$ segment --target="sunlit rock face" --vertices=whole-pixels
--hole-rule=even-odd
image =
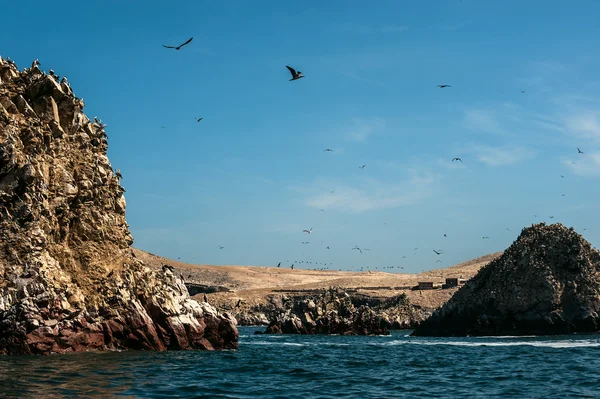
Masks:
[[[524,229],[514,243],[498,258],[483,268],[443,306],[413,332],[414,336],[519,335],[548,335],[581,332],[595,332],[600,330],[600,253],[571,228],[558,224],[547,225],[543,223]]]
[[[91,121],[82,111],[84,103],[72,93],[69,83],[57,76],[43,73],[37,64],[20,72],[12,62],[0,59],[0,354],[41,354],[96,350],[139,349],[159,350],[174,349],[235,349],[239,343],[236,322],[229,314],[219,314],[211,305],[190,299],[182,279],[168,270],[152,271],[134,256],[130,248],[133,240],[125,219],[125,192],[106,155],[107,139],[104,126],[100,120]]]

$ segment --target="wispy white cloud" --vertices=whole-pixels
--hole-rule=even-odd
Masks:
[[[564,129],[571,134],[576,136],[585,140],[600,141],[600,109],[596,110],[582,110],[580,109],[563,116]]]
[[[325,181],[318,181],[308,187],[296,187],[292,189],[305,195],[305,205],[315,208],[357,213],[381,209],[401,207],[414,204],[432,195],[438,176],[430,173],[420,173],[411,169],[409,178],[403,182],[389,182],[373,179],[363,178],[354,185],[339,182]]]
[[[496,112],[484,109],[466,109],[464,112],[464,125],[469,129],[481,132],[499,135],[504,135],[508,132],[500,126]]]
[[[562,158],[561,162],[570,169],[573,174],[586,177],[600,177],[600,152],[585,152],[585,154],[581,154],[581,156],[576,159],[572,159]]]
[[[517,145],[505,145],[500,147],[496,147],[485,145],[471,145],[469,148],[469,152],[473,153],[479,161],[491,166],[499,166],[515,164],[534,157],[536,155],[534,151]]]
[[[372,118],[365,120],[355,120],[354,123],[355,127],[351,128],[347,136],[348,140],[356,142],[363,142],[367,141],[368,137],[375,132],[385,127],[385,121],[379,118]]]

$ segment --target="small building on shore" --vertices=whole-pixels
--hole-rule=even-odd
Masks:
[[[434,283],[432,282],[418,282],[418,286],[417,289],[422,290],[429,290],[434,289]]]

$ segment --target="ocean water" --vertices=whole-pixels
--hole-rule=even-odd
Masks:
[[[600,398],[600,335],[575,335],[552,337],[435,338],[409,337],[410,331],[394,331],[391,336],[364,337],[279,335],[252,335],[255,330],[265,328],[240,327],[240,350],[219,352],[191,351],[157,353],[153,352],[87,353],[33,357],[0,357],[0,397],[39,398],[71,397],[92,398],[128,397],[137,398],[430,398]]]

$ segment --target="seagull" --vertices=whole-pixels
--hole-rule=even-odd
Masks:
[[[525,93],[526,91],[525,90],[521,90],[521,93]]]
[[[483,236],[482,239],[489,239],[489,237],[487,236]]]
[[[219,246],[220,251],[221,250],[225,248],[223,246]]]
[[[439,85],[436,87],[442,88],[442,89],[447,87],[451,87],[451,85]]]
[[[445,233],[442,235],[445,237],[447,237],[447,234]]]
[[[402,256],[403,259],[407,257],[406,256]]]
[[[310,228],[310,230],[306,230],[306,229],[302,231],[307,233],[310,234],[312,233],[312,229],[314,228]]]
[[[364,168],[366,165],[366,164],[359,167],[360,169],[364,169]]]
[[[436,263],[442,263],[442,261],[441,260],[437,260]]]
[[[163,47],[168,48],[174,48],[175,50],[179,50],[184,46],[192,41],[193,37],[192,37],[184,43],[178,46],[170,46],[162,45]]]
[[[115,172],[116,177],[120,179],[122,179],[122,174],[121,174],[119,169],[118,168]]]
[[[584,154],[583,150],[582,152],[577,146],[578,153],[583,154]]]
[[[438,255],[439,255],[443,252],[441,251],[439,251],[439,252],[435,250],[432,251]]]
[[[508,228],[505,229],[510,232],[511,230]]]
[[[322,151],[326,152],[333,152],[333,150],[328,148]]]
[[[296,70],[289,66],[286,66],[286,68],[290,71],[292,75],[292,79],[290,79],[290,81],[299,79],[304,77],[300,71],[296,72]]]
[[[203,118],[197,118],[195,117],[196,122],[200,122]]]
[[[564,175],[560,175],[561,178],[564,178]]]
[[[553,219],[555,217],[553,216],[549,216],[550,219]]]
[[[329,251],[330,247],[329,246],[326,247]]]
[[[359,250],[359,251],[362,255],[362,251],[358,246],[354,246],[356,247],[352,248],[352,250]]]
[[[456,157],[452,159],[452,162],[457,161],[463,162],[462,161],[462,159],[458,157]]]

